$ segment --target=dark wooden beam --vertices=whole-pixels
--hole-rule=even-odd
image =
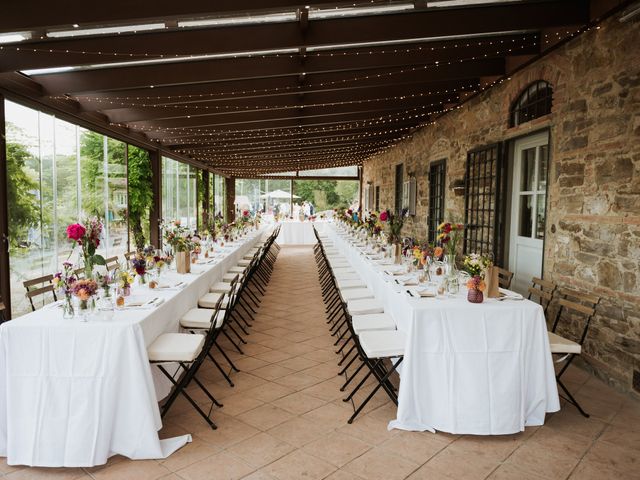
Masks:
[[[277,10],[294,10],[305,5],[320,6],[330,6],[344,4],[347,2],[316,0],[304,3],[298,0],[244,0],[240,2],[233,0],[190,0],[186,2],[159,2],[119,0],[112,0],[106,3],[96,2],[89,5],[84,0],[65,0],[63,8],[52,8],[50,1],[40,0],[21,1],[17,0],[4,0],[3,5],[3,12],[0,18],[0,31],[44,30],[48,28],[71,28],[74,23],[84,28],[116,24],[147,23],[163,22],[170,20],[187,19],[234,14],[244,14]]]
[[[152,54],[170,56],[188,53],[194,55],[241,52],[271,49],[298,48],[343,44],[364,43],[448,36],[538,29],[567,25],[584,24],[589,21],[589,0],[526,0],[519,2],[468,6],[464,8],[429,8],[408,13],[316,20],[310,21],[307,29],[302,31],[297,22],[251,25],[201,29],[183,29],[102,37],[88,37],[27,43],[19,51],[5,49],[0,65],[2,71],[9,71],[60,66],[96,64],[106,60],[116,62],[122,58],[99,55],[33,52],[26,48],[49,49],[58,51],[119,52],[136,55]]]

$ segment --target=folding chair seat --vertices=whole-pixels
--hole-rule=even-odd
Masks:
[[[237,265],[228,269],[227,273],[245,273],[246,269],[246,267],[245,267]]]
[[[374,299],[362,299],[358,300],[351,300],[347,302],[347,310],[351,316],[362,315],[375,314],[384,312],[384,308],[383,304],[379,301]]]
[[[209,292],[212,293],[230,293],[232,287],[230,282],[218,282],[210,286]]]
[[[396,357],[403,357],[406,341],[406,336],[403,332],[398,330],[390,331],[364,331],[358,336],[360,344],[368,359],[376,359]]]
[[[159,336],[147,349],[149,360],[153,362],[162,362],[166,363],[175,362],[192,362],[201,350],[205,341],[205,336],[200,334],[196,335],[179,333],[166,333]]]
[[[238,277],[238,281],[240,282],[244,279],[244,275],[236,273],[230,272],[223,274],[223,278],[222,281],[226,283],[227,283],[231,282],[234,278]]]
[[[396,323],[390,315],[383,313],[378,313],[376,314],[356,315],[352,317],[353,330],[358,335],[366,331],[389,331],[396,330]]]
[[[354,271],[349,272],[349,271],[345,272],[342,272],[334,273],[334,278],[336,278],[336,280],[351,280],[355,279],[356,280],[361,278],[359,274]]]
[[[209,292],[202,296],[198,301],[198,306],[202,308],[208,309],[212,309],[216,307],[216,305],[220,299],[225,294],[216,292]]]
[[[354,288],[366,288],[367,286],[365,282],[361,279],[349,279],[345,280],[336,280],[336,283],[340,291],[349,289]]]
[[[357,289],[348,289],[342,292],[342,297],[344,301],[366,299],[373,299],[374,297],[373,293],[367,288],[361,288]]]
[[[239,260],[237,265],[241,267],[245,267],[249,266],[253,258],[252,256],[250,259],[243,259]]]
[[[552,332],[548,332],[550,348],[552,354],[581,354],[581,346],[580,344],[569,339],[563,337]]]
[[[211,327],[212,319],[212,313],[211,309],[205,308],[193,308],[183,315],[180,321],[180,326],[185,329],[207,330]],[[216,315],[216,324],[213,328],[220,328],[225,315]]]

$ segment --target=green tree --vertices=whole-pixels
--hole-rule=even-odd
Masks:
[[[104,190],[104,136],[95,132],[89,131],[84,131],[81,136],[80,145],[82,187],[82,209],[84,214],[91,216],[97,216],[104,219],[105,215],[104,198],[103,194]]]
[[[149,217],[151,207],[153,203],[152,170],[149,154],[146,150],[130,145],[128,151],[128,214],[130,228],[133,234],[136,248],[142,249],[147,242],[145,235],[145,226],[148,226],[150,221]]]
[[[29,229],[38,227],[40,219],[40,205],[37,194],[39,188],[37,172],[27,166],[27,161],[33,157],[25,146],[9,141],[6,145],[8,177],[7,189],[11,246],[14,248],[26,241],[27,234]]]

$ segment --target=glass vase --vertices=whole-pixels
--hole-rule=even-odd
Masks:
[[[78,303],[78,309],[77,313],[81,322],[87,322],[89,318],[93,313],[95,309],[95,300],[92,296],[91,298],[84,300],[80,299]]]
[[[72,296],[70,295],[65,295],[63,306],[63,318],[67,319],[71,319],[75,316],[75,312],[72,300]]]

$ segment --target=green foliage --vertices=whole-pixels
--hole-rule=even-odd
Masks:
[[[9,224],[11,233],[10,238],[12,248],[18,247],[20,243],[26,240],[29,229],[38,227],[40,220],[40,203],[37,196],[37,192],[39,188],[38,173],[26,164],[32,157],[28,150],[22,145],[11,142],[6,143],[8,177],[7,194],[9,201]]]
[[[146,243],[143,224],[148,226],[150,210],[153,203],[152,170],[149,154],[146,150],[130,145],[128,151],[129,155],[128,160],[128,206],[130,227],[134,236],[134,242],[137,249],[143,249]]]
[[[84,131],[81,136],[80,145],[82,189],[82,208],[85,214],[89,216],[105,217],[104,198],[104,139],[103,135],[90,131]]]
[[[346,208],[351,205],[357,196],[358,186],[358,181],[318,180],[296,180],[294,183],[294,193],[301,197],[300,202],[306,201],[312,203],[315,207],[316,211],[321,211],[336,208]]]

